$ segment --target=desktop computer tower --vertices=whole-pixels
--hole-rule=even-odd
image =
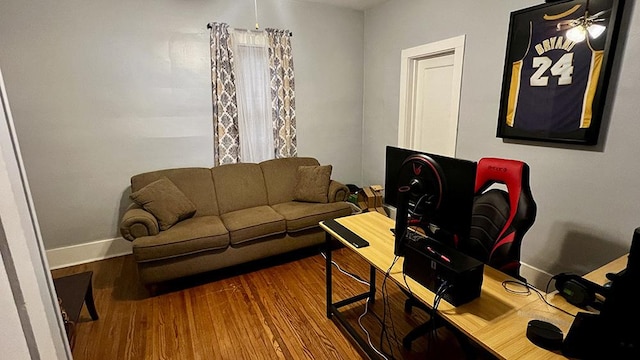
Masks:
[[[460,252],[453,248],[446,246],[431,238],[423,237],[424,238],[406,240],[403,269],[404,273],[437,295],[439,288],[442,292],[441,297],[454,306],[459,306],[471,301],[480,296],[483,277],[484,264],[476,259]]]

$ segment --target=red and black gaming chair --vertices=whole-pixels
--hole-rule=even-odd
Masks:
[[[474,257],[486,264],[520,280],[525,280],[519,273],[521,244],[525,233],[529,230],[536,218],[537,206],[530,191],[529,172],[529,166],[522,161],[497,158],[483,158],[478,161],[477,166],[475,186],[475,194],[469,239],[455,245],[461,252]],[[410,349],[412,341],[447,323],[436,317],[410,331],[403,339],[403,344],[406,349]],[[415,306],[430,312],[428,308],[418,300],[411,296],[405,301],[405,312],[411,312],[411,308]],[[473,352],[463,335],[458,336],[465,351],[469,354]],[[503,186],[493,186],[499,184]],[[501,188],[506,186],[506,190]]]
[[[537,206],[531,193],[529,177],[529,166],[522,161],[497,158],[483,158],[478,161],[475,186],[475,198],[473,207],[470,234],[468,241],[458,246],[461,251],[509,275],[524,280],[519,274],[521,246],[524,234],[530,229],[536,218]],[[506,190],[494,187],[497,183],[506,186]]]

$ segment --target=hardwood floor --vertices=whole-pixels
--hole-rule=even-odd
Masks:
[[[75,360],[117,359],[353,359],[364,358],[357,345],[339,325],[326,317],[325,260],[317,250],[313,249],[206,274],[161,285],[151,294],[138,282],[135,263],[131,255],[51,271],[54,278],[84,271],[93,271],[93,289],[99,320],[92,321],[85,307],[76,328],[77,333],[73,353]],[[405,296],[391,280],[386,282],[388,308],[386,317],[389,341],[380,342],[380,320],[384,315],[384,301],[381,292],[384,274],[378,273],[376,302],[361,321],[371,336],[372,343],[379,349],[383,346],[388,359],[464,359],[463,353],[453,334],[445,328],[438,329],[435,341],[424,337],[414,341],[412,351],[402,350],[401,336],[428,318],[420,309],[405,315],[403,308]],[[346,248],[334,250],[333,258],[343,269],[368,279],[368,264]],[[365,291],[366,286],[341,273],[334,267],[334,299],[342,299]],[[364,309],[363,302],[354,305],[345,312],[352,325],[364,335],[357,322]]]

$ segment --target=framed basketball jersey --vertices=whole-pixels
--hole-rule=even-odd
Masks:
[[[622,0],[593,0],[589,1],[563,1],[540,5],[517,11],[511,13],[498,122],[497,136],[503,138],[534,140],[595,145],[598,139],[607,85],[611,70],[611,66],[622,8]]]

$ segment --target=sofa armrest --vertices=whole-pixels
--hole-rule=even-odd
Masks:
[[[347,186],[335,180],[331,180],[329,185],[328,196],[328,200],[330,203],[333,202],[346,201],[350,193],[350,192]]]
[[[157,235],[159,232],[159,225],[157,219],[152,214],[141,208],[137,207],[130,207],[124,214],[120,223],[120,233],[127,240],[132,241],[140,237],[153,235]]]

